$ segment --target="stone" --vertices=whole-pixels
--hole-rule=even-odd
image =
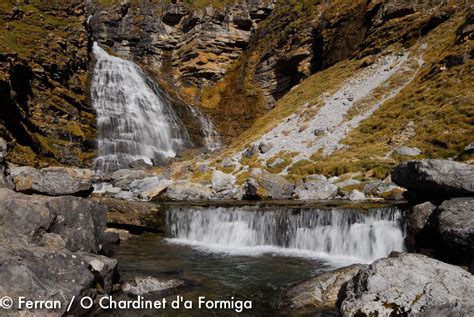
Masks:
[[[407,213],[407,228],[411,235],[415,235],[421,231],[427,225],[429,218],[433,212],[436,208],[436,206],[429,202],[427,202],[420,204],[416,205],[410,208]]]
[[[131,192],[133,192],[134,196],[141,200],[145,201],[149,201],[154,199],[161,195],[172,183],[172,181],[158,176],[149,177],[133,181],[129,186]]]
[[[344,188],[344,187],[357,185],[361,184],[361,182],[357,180],[353,179],[349,179],[342,181],[334,183],[334,184],[340,188]]]
[[[99,197],[91,199],[91,200],[98,203],[106,208],[107,212],[107,222],[110,226],[124,228],[135,234],[136,233],[141,233],[145,231],[152,232],[159,232],[164,233],[166,228],[165,221],[165,212],[161,210],[160,205],[146,202],[126,201],[114,198],[104,197]]]
[[[364,193],[357,190],[353,190],[349,193],[348,198],[351,201],[363,201],[367,199]]]
[[[403,146],[398,148],[395,151],[397,154],[405,156],[417,156],[421,154],[421,150],[415,147],[414,148],[412,147]]]
[[[261,142],[258,147],[259,151],[261,154],[265,154],[266,153],[272,149],[273,145],[271,142],[266,142],[268,143]]]
[[[445,316],[448,311],[450,316],[466,316],[474,314],[474,276],[460,267],[452,265],[418,254],[397,253],[393,252],[388,258],[379,259],[367,267],[361,269],[353,279],[347,283],[345,292],[341,295],[340,311],[343,316],[354,316],[359,315],[372,316],[389,316],[398,315],[421,316]]]
[[[7,154],[7,143],[4,139],[0,137],[0,163],[3,163]]]
[[[367,266],[356,264],[330,271],[296,284],[287,289],[280,300],[278,305],[281,310],[291,312],[299,311],[303,310],[306,315],[325,308],[332,308],[336,306],[338,295],[342,287],[358,273],[361,267]]]
[[[466,153],[470,153],[474,152],[474,142],[473,142],[469,144],[464,148],[464,150]]]
[[[112,173],[110,182],[111,182],[114,187],[119,187],[125,190],[129,189],[129,185],[135,180],[147,178],[145,177],[150,176],[146,172],[142,170],[122,169],[121,169]]]
[[[174,182],[168,187],[166,191],[163,195],[168,199],[176,201],[191,201],[210,200],[213,196],[212,192],[208,187],[198,183],[189,182],[189,181],[180,180]]]
[[[211,182],[212,186],[212,189],[217,193],[222,192],[227,190],[231,190],[234,186],[236,179],[237,178],[233,175],[224,173],[224,172],[218,170],[214,170],[212,176]]]
[[[281,158],[277,157],[279,158],[277,158],[272,161],[273,162],[267,163],[267,167],[272,168],[274,168],[280,165],[285,163],[285,160]]]
[[[444,202],[436,209],[438,224],[438,231],[444,243],[450,250],[462,255],[466,258],[474,259],[474,198],[455,198]]]
[[[259,194],[259,189],[261,189],[260,185],[258,183],[254,178],[250,178],[245,181],[243,187],[244,194],[243,195],[243,199],[248,200],[257,200],[261,199],[260,195]]]
[[[295,189],[295,195],[298,199],[305,200],[326,200],[334,198],[338,192],[338,187],[326,180],[325,176],[319,175],[313,175],[313,176],[305,178],[304,183],[298,185]]]
[[[440,201],[453,197],[474,196],[474,165],[465,164],[453,161],[428,159],[427,160],[413,161],[405,162],[396,167],[391,174],[393,182],[400,186],[406,188],[411,196],[411,200],[421,200],[425,201],[429,200]]]
[[[151,167],[152,166],[152,162],[146,162],[145,160],[142,159],[134,161],[128,164],[130,168],[142,169],[146,169]]]
[[[170,290],[174,290],[185,285],[185,281],[174,279],[160,279],[152,277],[136,277],[134,280],[125,282],[122,287],[123,292],[130,295],[135,296],[140,296],[152,294],[157,293],[169,292]]]
[[[257,194],[262,198],[269,198],[277,200],[291,199],[293,194],[294,189],[294,185],[281,176],[274,174],[268,172],[261,169],[252,169],[251,175],[256,181],[258,183],[258,187],[260,187],[260,192],[257,188]]]
[[[106,232],[116,233],[119,237],[120,242],[121,241],[125,241],[129,240],[132,236],[132,235],[128,230],[122,229],[112,228],[108,228],[107,227]]]
[[[2,224],[5,228],[2,233],[7,236],[23,236],[28,238],[32,241],[37,239],[41,240],[42,235],[46,233],[52,233],[60,235],[64,241],[67,249],[73,252],[78,250],[95,253],[99,252],[101,247],[101,238],[106,226],[106,209],[97,203],[82,198],[70,196],[58,197],[36,196],[31,196],[18,193],[5,189],[0,189],[0,219],[2,219]]]
[[[83,169],[68,167],[52,167],[44,168],[39,170],[32,167],[25,166],[23,167],[13,167],[10,171],[11,175],[16,191],[29,194],[36,193],[52,196],[72,195],[79,196],[87,196],[93,191],[92,180],[92,171],[88,169]]]
[[[251,145],[242,153],[242,157],[247,158],[249,158],[253,156],[257,153],[258,149],[259,148],[255,145]]]

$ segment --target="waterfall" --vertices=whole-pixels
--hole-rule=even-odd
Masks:
[[[93,52],[97,59],[93,74],[91,87],[92,105],[97,111],[98,145],[98,155],[94,164],[94,170],[100,174],[127,167],[130,162],[141,159],[150,164],[152,159],[161,159],[175,156],[177,151],[189,143],[189,137],[183,123],[176,114],[169,100],[151,79],[147,77],[135,63],[110,55],[96,43],[93,44]]]
[[[377,208],[366,211],[339,208],[323,209],[313,208],[293,209],[274,207],[268,210],[250,207],[228,208],[219,207],[201,208],[174,208],[167,210],[167,235],[170,242],[189,244],[207,250],[229,253],[244,254],[259,254],[267,252],[283,253],[303,256],[346,259],[350,262],[369,263],[378,258],[387,256],[391,251],[404,251],[404,232],[402,224],[402,212],[396,207]]]
[[[198,121],[201,127],[202,132],[204,137],[204,142],[206,146],[209,150],[216,150],[220,148],[221,144],[219,136],[216,130],[214,125],[208,116],[202,111],[194,107],[190,107],[191,112]]]

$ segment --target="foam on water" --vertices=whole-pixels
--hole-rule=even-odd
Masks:
[[[404,251],[404,232],[401,222],[403,213],[395,207],[378,208],[363,212],[353,209],[334,208],[330,209],[302,209],[297,211],[278,207],[268,211],[263,211],[247,207],[235,208],[209,207],[205,208],[173,208],[167,211],[167,234],[169,242],[190,245],[203,251],[224,253],[234,255],[245,255],[254,256],[268,253],[322,259],[340,264],[361,263],[369,263],[378,258],[385,257],[392,251]]]

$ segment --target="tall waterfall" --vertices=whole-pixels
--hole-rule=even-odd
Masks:
[[[146,76],[137,65],[130,61],[110,55],[94,42],[93,52],[97,59],[93,74],[91,87],[92,103],[97,112],[98,132],[98,156],[93,166],[96,172],[103,173],[126,167],[130,162],[141,159],[151,164],[151,159],[158,158],[174,157],[177,151],[189,142],[189,137],[183,124],[173,109],[170,102],[151,79]]]
[[[396,207],[377,208],[364,212],[353,209],[334,208],[330,209],[316,209],[312,208],[295,210],[276,207],[268,210],[246,207],[234,208],[212,207],[207,209],[197,208],[172,208],[167,211],[167,234],[170,242],[189,244],[208,250],[228,253],[249,254],[269,252],[287,253],[291,254],[314,257],[339,258],[351,262],[369,263],[378,258],[385,257],[392,251],[402,251],[404,247],[404,231],[401,223],[402,219],[402,212]]]

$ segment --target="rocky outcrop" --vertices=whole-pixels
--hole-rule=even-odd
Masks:
[[[88,69],[89,64],[88,49],[88,35],[84,26],[85,16],[83,1],[75,0],[65,3],[36,2],[6,3],[0,7],[0,22],[4,34],[0,46],[0,97],[2,104],[0,111],[0,134],[11,146],[8,160],[14,164],[35,166],[58,163],[83,167],[89,165],[94,155],[95,119],[92,109],[88,106],[87,97]]]
[[[92,171],[88,169],[84,169],[61,167],[52,167],[44,168],[39,170],[32,167],[25,166],[23,167],[15,167],[11,168],[11,175],[16,191],[26,193],[38,193],[51,196],[71,195],[82,196],[87,196],[93,191],[92,182]]]
[[[453,161],[428,159],[430,160],[412,161],[404,162],[395,168],[392,172],[392,180],[399,185],[408,189],[407,198],[414,201],[424,201],[428,200],[439,201],[452,197],[474,196],[474,165],[465,164]]]
[[[337,269],[333,271],[330,271],[292,286],[284,292],[283,296],[280,298],[278,307],[285,312],[296,312],[306,315],[329,308],[335,308],[339,294],[346,283],[354,277],[359,271],[364,266],[356,264],[350,266]]]
[[[101,197],[99,198],[93,198],[92,200],[101,204],[107,209],[107,224],[112,227],[120,228],[124,228],[133,233],[142,233],[145,231],[159,233],[165,233],[165,214],[159,205],[150,203],[127,201],[119,199]]]
[[[54,311],[46,311],[34,310],[26,312],[26,316],[36,316],[47,313],[48,316],[62,316],[72,297],[90,296],[94,298],[100,293],[110,293],[117,278],[117,261],[97,254],[103,250],[106,219],[106,210],[100,205],[81,198],[68,196],[62,197],[30,196],[0,188],[0,219],[2,230],[0,234],[0,291],[14,298],[21,296],[38,299],[57,300],[62,303],[61,309]],[[76,303],[71,312],[75,315],[83,315],[87,313]]]
[[[4,160],[7,154],[7,145],[6,141],[1,138],[0,139],[0,188],[4,188],[13,189],[14,187],[9,174],[8,168],[5,161]]]
[[[389,257],[378,260],[367,267],[361,269],[357,275],[348,283],[340,305],[340,310],[343,316],[367,315],[390,316],[396,315],[423,316],[469,315],[474,313],[474,301],[471,295],[474,291],[474,276],[461,268],[438,261],[419,254],[406,254],[392,253]]]

